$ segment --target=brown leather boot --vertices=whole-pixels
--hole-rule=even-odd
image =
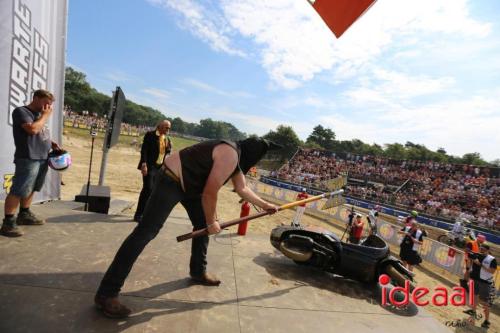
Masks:
[[[110,318],[125,318],[129,316],[131,312],[129,308],[119,302],[118,296],[114,297],[107,297],[99,295],[96,295],[94,301],[95,301],[95,305],[98,310],[102,311],[104,315]]]
[[[205,272],[201,275],[191,275],[191,278],[193,282],[204,285],[209,286],[219,286],[221,282],[215,275]]]

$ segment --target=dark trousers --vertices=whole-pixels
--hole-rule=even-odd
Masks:
[[[127,276],[136,260],[145,247],[159,232],[174,206],[179,202],[183,205],[187,212],[191,221],[194,230],[206,228],[206,223],[201,201],[201,195],[187,197],[183,191],[180,184],[160,171],[156,178],[152,193],[146,205],[142,220],[125,240],[118,251],[114,259],[103,278],[97,293],[102,296],[111,297],[117,296],[121,289]],[[207,263],[206,258],[209,240],[208,236],[203,236],[192,239],[190,267],[190,275],[199,276],[205,272]]]
[[[159,169],[155,166],[151,165],[148,165],[148,172],[146,176],[143,176],[143,186],[139,198],[136,211],[133,217],[142,217],[147,201],[151,195],[154,184],[155,177],[159,173]]]

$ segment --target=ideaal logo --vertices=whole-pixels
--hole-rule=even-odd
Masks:
[[[462,287],[457,286],[452,288],[452,292],[450,295],[446,287],[439,286],[435,287],[432,293],[430,289],[425,287],[417,287],[410,291],[410,282],[406,279],[404,287],[394,287],[389,290],[387,286],[390,282],[390,277],[383,273],[379,278],[379,282],[382,287],[382,306],[386,306],[390,304],[396,307],[403,307],[409,305],[411,297],[411,302],[418,306],[426,306],[430,304],[437,306],[448,306],[451,302],[451,305],[456,306],[474,305],[474,282],[470,279],[468,286],[468,292]],[[431,294],[431,299],[430,301],[424,298],[427,294]],[[401,299],[401,295],[404,297]]]
[[[12,180],[14,175],[12,174],[4,174],[3,179],[4,179],[3,184],[3,188],[6,194],[9,194],[12,184]]]

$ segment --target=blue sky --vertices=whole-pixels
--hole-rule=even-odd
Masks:
[[[424,144],[433,150],[442,147],[455,156],[476,151],[489,161],[500,157],[500,0],[380,0],[340,38],[336,39],[306,0],[280,0],[266,1],[244,0],[126,0],[70,0],[69,5],[67,64],[85,73],[91,84],[103,93],[110,93],[116,85],[121,86],[129,99],[158,109],[168,116],[195,122],[207,117],[232,123],[247,133],[265,134],[280,124],[290,125],[304,141],[314,126],[320,124],[333,130],[339,139],[358,138],[369,143],[411,142]]]

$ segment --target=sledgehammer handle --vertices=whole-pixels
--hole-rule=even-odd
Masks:
[[[279,211],[295,207],[299,205],[304,204],[318,200],[324,198],[343,193],[343,190],[339,190],[328,193],[326,193],[301,200],[285,204],[277,208]],[[265,211],[236,219],[220,224],[221,229],[247,221],[255,219],[272,213],[272,211]],[[176,238],[178,242],[184,241],[199,236],[208,235],[207,227],[203,229],[197,230],[192,232],[181,235]]]
[[[304,204],[318,200],[327,197],[343,193],[343,190],[337,190],[337,191],[326,193],[308,198],[303,200],[292,202],[278,207],[278,211],[287,209],[292,208],[299,205]],[[221,229],[247,221],[255,219],[272,213],[272,211],[265,211],[236,219],[220,224]],[[181,235],[176,238],[178,242],[184,241],[192,238],[201,236],[208,235],[207,227],[203,229],[197,230],[192,232]]]
[[[263,211],[255,214],[240,218],[236,219],[223,223],[220,224],[221,229],[250,220],[255,219],[269,214],[271,213],[267,211]],[[208,231],[207,228],[202,229],[198,230],[192,232],[181,235],[176,238],[178,242],[184,241],[193,238],[201,236],[208,235]]]

